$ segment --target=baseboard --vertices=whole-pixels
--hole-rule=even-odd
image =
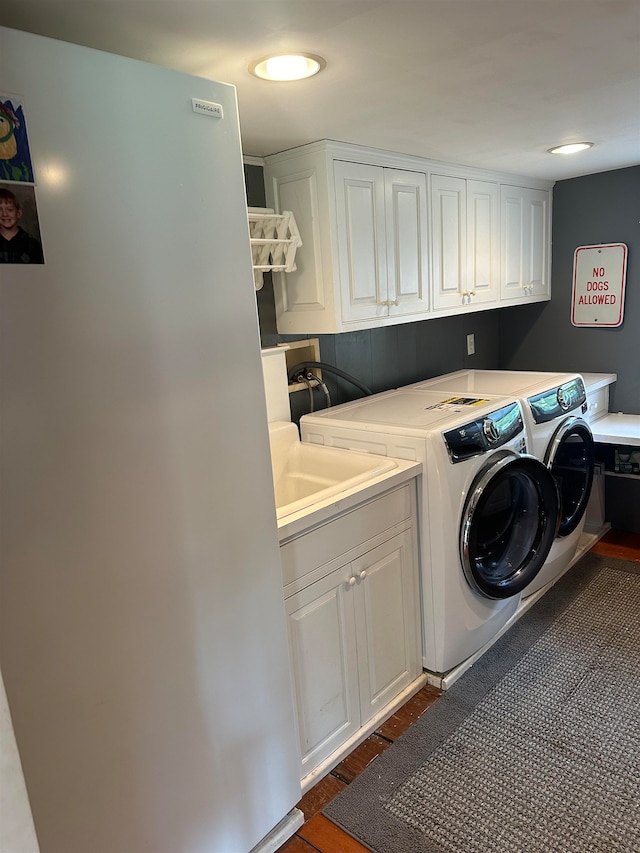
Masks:
[[[304,815],[298,808],[294,808],[272,829],[270,833],[261,840],[249,853],[275,853],[304,823]]]
[[[304,794],[332,770],[356,747],[365,740],[384,722],[420,690],[427,684],[427,673],[422,673],[391,702],[380,712],[371,719],[324,761],[301,779],[302,794]]]

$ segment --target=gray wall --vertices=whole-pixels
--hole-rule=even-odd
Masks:
[[[617,373],[619,381],[612,387],[610,409],[640,415],[640,166],[557,182],[554,188],[553,219],[552,300],[542,305],[500,310],[500,362],[502,367],[513,369],[539,369]],[[614,329],[583,328],[571,326],[570,315],[574,250],[579,246],[622,241],[628,248],[625,309],[623,325]],[[606,517],[614,529],[640,533],[640,478],[626,479],[606,476],[605,481]],[[596,455],[602,461],[609,460],[613,451],[612,446],[596,445]]]
[[[640,166],[557,182],[554,188],[553,211],[552,296],[551,302],[530,306],[499,310],[500,366],[504,368],[618,373],[618,380],[612,391],[611,410],[640,415]],[[620,327],[612,329],[575,327],[571,325],[570,315],[574,250],[579,246],[620,241],[628,246],[628,257],[624,321]]]

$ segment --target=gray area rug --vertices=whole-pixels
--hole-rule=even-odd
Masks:
[[[377,853],[640,853],[640,564],[587,554],[397,741],[323,810],[325,815]]]

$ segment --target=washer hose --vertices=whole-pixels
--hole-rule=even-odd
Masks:
[[[306,361],[298,364],[288,370],[288,377],[290,381],[295,380],[299,374],[307,368],[317,368],[327,372],[332,373],[348,381],[360,390],[367,396],[373,395],[373,391],[354,377],[342,370],[327,363],[318,361]]]

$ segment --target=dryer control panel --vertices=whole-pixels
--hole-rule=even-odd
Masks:
[[[586,390],[581,377],[576,377],[567,382],[531,397],[527,401],[530,407],[535,423],[540,424],[548,422],[557,418],[582,406],[586,401]]]
[[[502,446],[516,437],[524,430],[522,415],[519,404],[515,402],[493,412],[461,426],[442,433],[452,464],[464,461]],[[524,435],[523,435],[521,452],[525,452]]]

